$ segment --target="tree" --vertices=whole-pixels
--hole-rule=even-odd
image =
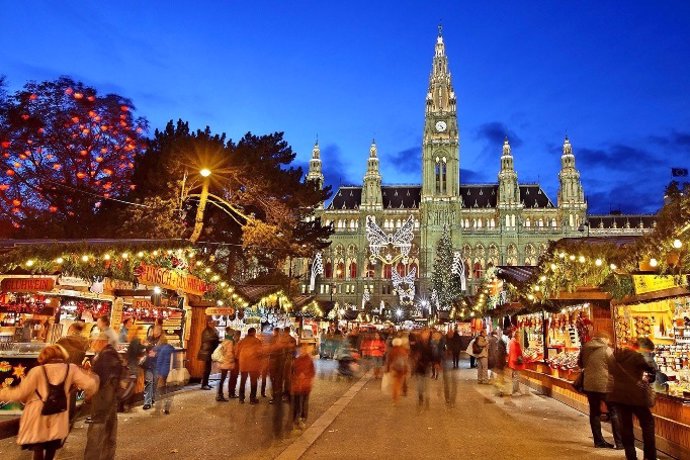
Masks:
[[[163,131],[156,131],[146,153],[136,161],[132,180],[134,187],[127,199],[148,206],[139,210],[126,205],[119,209],[124,232],[133,236],[171,238],[176,231],[178,238],[187,238],[191,233],[191,224],[196,210],[201,182],[199,171],[203,168],[210,168],[209,201],[204,214],[204,225],[200,241],[207,243],[229,274],[239,281],[257,278],[264,280],[283,278],[277,275],[284,263],[293,257],[307,257],[328,244],[329,230],[310,217],[315,206],[329,196],[330,188],[323,191],[303,180],[303,170],[290,166],[296,155],[280,133],[258,136],[248,133],[237,143],[227,140],[224,134],[213,134],[210,129],[192,131],[187,123],[178,119],[177,123],[169,122]]]
[[[10,97],[4,97],[0,91],[0,217],[18,230],[16,234],[47,236],[84,236],[93,231],[94,217],[104,200],[125,196],[130,190],[135,158],[144,151],[146,140],[144,136],[147,124],[143,118],[134,118],[132,101],[115,94],[99,95],[96,89],[66,77],[62,77],[54,81],[30,82]]]
[[[443,233],[437,244],[436,254],[434,262],[434,270],[432,276],[432,287],[436,294],[437,298],[437,308],[441,311],[449,311],[453,304],[453,302],[462,296],[462,286],[459,276],[453,274],[452,266],[453,264],[453,250],[449,232],[445,227]]]

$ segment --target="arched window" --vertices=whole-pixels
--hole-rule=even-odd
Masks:
[[[531,224],[530,219],[528,218],[526,218],[524,222],[524,226],[527,228],[529,228]]]
[[[479,279],[482,277],[483,273],[483,269],[482,264],[478,261],[476,261],[473,268],[473,274],[475,279]]]
[[[324,277],[327,278],[331,278],[333,277],[333,273],[332,264],[330,260],[327,260],[324,267]]]
[[[356,279],[357,277],[357,262],[355,261],[351,261],[350,266],[349,275],[351,279]]]
[[[435,167],[435,179],[436,193],[439,194],[441,193],[441,167],[440,163],[437,158],[437,161]]]
[[[391,279],[392,277],[392,266],[389,264],[384,264],[383,267],[383,278],[386,279]]]
[[[373,279],[375,276],[375,267],[370,261],[367,265],[366,273],[365,277]]]
[[[400,261],[397,265],[396,270],[401,277],[404,277],[406,274],[406,269],[405,265],[401,262]]]
[[[342,261],[337,264],[336,273],[336,277],[339,279],[344,279],[345,277],[345,265]]]

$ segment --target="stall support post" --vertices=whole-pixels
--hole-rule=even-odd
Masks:
[[[548,357],[548,353],[547,334],[547,328],[545,320],[545,312],[543,309],[541,313],[542,321],[542,338],[543,356],[545,361]]]

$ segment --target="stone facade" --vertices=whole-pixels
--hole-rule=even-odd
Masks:
[[[457,117],[457,102],[451,79],[443,38],[440,29],[436,42],[426,101],[423,134],[421,185],[382,185],[376,142],[372,142],[362,186],[340,186],[329,205],[316,210],[316,216],[334,228],[330,247],[323,252],[324,274],[318,278],[313,292],[319,300],[331,300],[361,307],[367,299],[374,305],[386,304],[394,308],[399,302],[391,281],[393,269],[403,276],[416,267],[416,300],[429,298],[435,248],[445,227],[450,231],[454,250],[460,252],[468,278],[468,295],[474,292],[485,269],[490,266],[507,265],[534,265],[550,240],[572,237],[620,235],[639,235],[654,227],[654,216],[632,215],[593,216],[587,214],[587,206],[571,143],[566,136],[563,143],[557,202],[551,200],[538,184],[519,184],[509,140],[505,140],[498,164],[497,184],[462,184],[460,174],[460,130]],[[393,235],[401,230],[410,215],[414,218],[414,238],[408,258],[388,263],[383,258],[373,263],[366,228],[366,216],[372,216],[385,234]],[[318,141],[314,147],[307,179],[324,185]],[[304,260],[299,269],[305,276],[304,292],[309,293],[309,262]],[[390,253],[396,255],[396,249],[391,246]]]

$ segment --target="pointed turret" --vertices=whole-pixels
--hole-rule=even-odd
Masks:
[[[499,182],[498,201],[498,207],[503,209],[508,208],[514,208],[520,205],[520,198],[517,174],[514,168],[512,152],[507,136],[504,141],[503,149],[501,159],[501,168],[498,175]]]
[[[580,178],[580,174],[575,165],[575,157],[569,139],[566,134],[562,148],[561,163],[561,168],[559,175],[558,206],[563,212],[564,222],[566,226],[576,229],[585,219],[586,210],[587,206],[584,198],[584,194]]]
[[[381,175],[379,169],[379,160],[377,154],[377,147],[374,139],[372,142],[369,152],[369,156],[367,166],[367,170],[364,176],[363,187],[361,202],[361,207],[364,209],[382,209]]]
[[[309,170],[306,177],[306,180],[317,184],[319,189],[323,189],[324,183],[324,176],[322,170],[322,165],[320,157],[320,150],[318,140],[317,140],[313,148],[312,153],[312,157],[309,163]],[[323,208],[323,202],[319,204],[319,208]]]
[[[449,113],[454,114],[456,111],[456,103],[455,94],[451,82],[451,75],[448,67],[448,63],[442,33],[442,27],[439,25],[439,32],[435,47],[435,53],[432,65],[427,96],[427,105],[426,109],[427,113]]]

